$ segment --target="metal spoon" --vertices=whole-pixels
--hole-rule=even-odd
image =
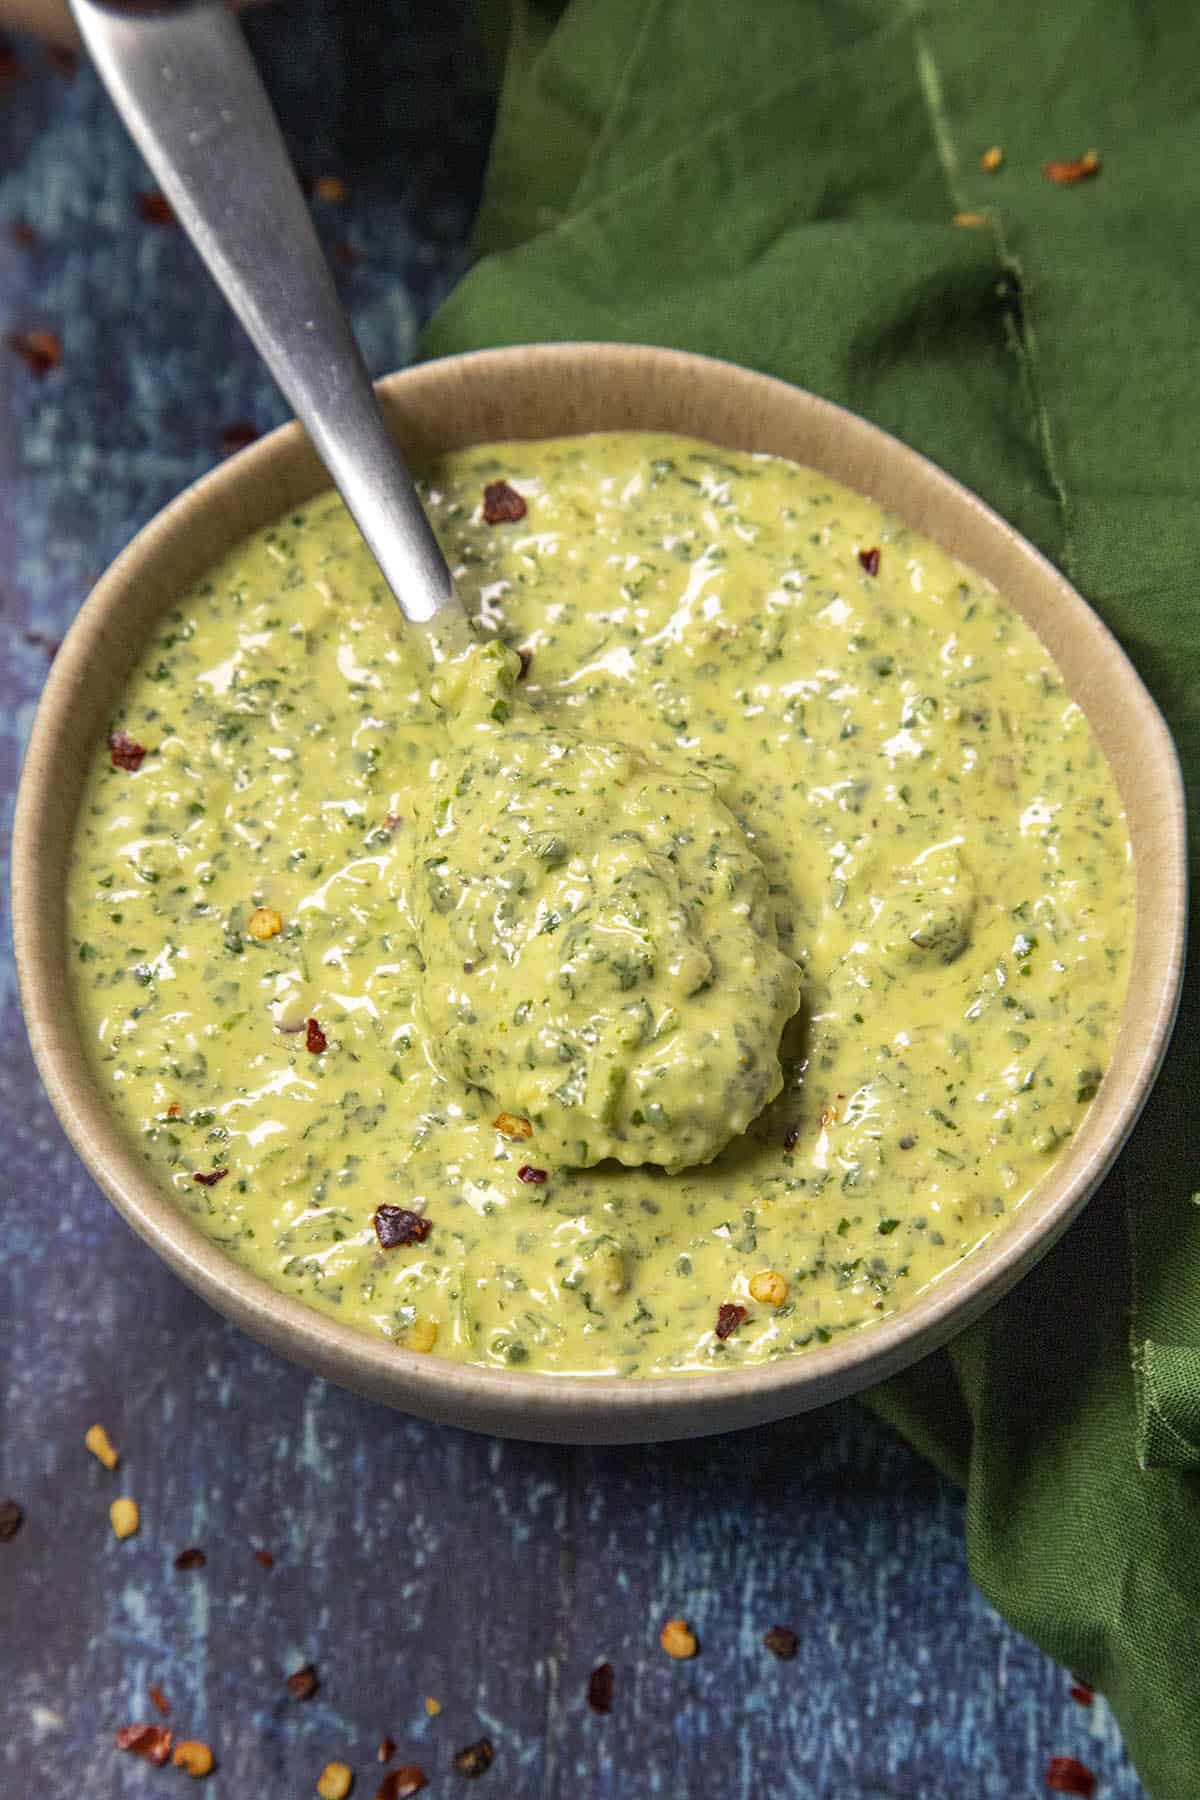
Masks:
[[[172,207],[302,423],[356,521],[406,618],[454,641],[465,634],[465,617],[448,567],[406,468],[385,423],[243,31],[223,0],[70,0],[76,23],[109,94]]]

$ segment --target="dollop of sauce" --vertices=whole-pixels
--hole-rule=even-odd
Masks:
[[[1008,1222],[1068,1140],[1104,1075],[1125,989],[1133,905],[1128,835],[1109,768],[1044,648],[990,586],[871,503],[800,466],[668,437],[622,434],[461,451],[428,471],[425,494],[464,598],[501,669],[522,652],[521,708],[447,747],[447,707],[339,501],[326,495],[247,541],[165,615],[99,745],[78,818],[68,917],[77,1006],[114,1108],[182,1209],[236,1259],[318,1309],[414,1348],[490,1365],[634,1376],[733,1367],[803,1350],[893,1313]],[[668,1018],[679,1001],[723,1008],[698,1079]],[[623,1166],[620,1152],[666,1143],[646,1101],[662,1103],[672,1145],[693,1132],[700,1167]],[[782,1088],[768,1058],[741,1063],[737,1018],[760,1049],[794,1006],[798,968],[803,999],[778,1043]],[[539,781],[550,768],[607,797],[587,821]],[[522,499],[489,524],[482,494],[498,481]],[[737,1135],[706,1165],[701,1134],[732,1118]]]
[[[781,1091],[783,1077],[778,1054],[781,1032],[799,1004],[799,969],[779,948],[764,869],[709,778],[685,765],[674,773],[626,746],[583,738],[512,704],[518,659],[499,664],[488,648],[468,649],[434,693],[447,710],[448,749],[414,802],[414,852],[410,902],[421,953],[417,1016],[438,1067],[534,1124],[540,1152],[563,1167],[654,1163],[671,1171],[709,1162]]]

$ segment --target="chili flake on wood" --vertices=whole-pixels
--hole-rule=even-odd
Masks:
[[[537,1186],[544,1185],[549,1179],[548,1171],[531,1165],[526,1164],[521,1166],[517,1171],[518,1177],[524,1183]]]
[[[189,1571],[203,1568],[206,1563],[205,1553],[198,1547],[192,1546],[181,1550],[174,1559],[174,1566],[177,1571]]]
[[[0,1502],[0,1543],[10,1542],[17,1535],[23,1521],[23,1510],[14,1499],[8,1498]]]
[[[1073,185],[1098,175],[1101,169],[1101,158],[1096,150],[1092,149],[1075,159],[1050,160],[1043,164],[1043,173],[1046,179],[1056,185]]]
[[[381,1763],[385,1763],[390,1760],[396,1749],[396,1741],[389,1736],[385,1736],[379,1744],[377,1752],[377,1760]]]
[[[1087,1800],[1094,1794],[1096,1778],[1092,1771],[1074,1757],[1052,1757],[1046,1772],[1046,1786],[1053,1791],[1073,1795],[1082,1796]]]
[[[117,1749],[137,1755],[157,1766],[164,1766],[170,1757],[172,1745],[172,1731],[166,1726],[144,1723],[126,1726],[117,1731],[115,1740]]]
[[[306,1702],[312,1699],[319,1689],[319,1680],[315,1667],[307,1663],[287,1677],[285,1686],[289,1695],[295,1702]]]
[[[735,1303],[727,1302],[721,1304],[718,1310],[715,1332],[717,1338],[722,1341],[727,1340],[747,1317],[747,1308]]]
[[[878,576],[881,560],[881,552],[878,546],[865,549],[860,549],[857,553],[857,559],[866,573],[873,577]]]
[[[478,1777],[488,1770],[494,1759],[494,1748],[489,1738],[484,1737],[453,1755],[454,1766],[459,1773],[469,1777]]]
[[[255,442],[260,435],[258,428],[253,422],[246,420],[235,420],[225,427],[220,434],[220,447],[223,455],[231,455]]]
[[[526,516],[527,506],[523,497],[505,481],[501,480],[486,485],[483,494],[483,520],[490,525],[518,521]]]
[[[384,1203],[378,1207],[373,1217],[373,1224],[380,1247],[386,1250],[426,1241],[432,1229],[432,1221],[427,1217],[389,1203]]]
[[[603,1662],[593,1669],[588,1680],[586,1694],[588,1706],[596,1713],[607,1714],[611,1711],[614,1688],[614,1671],[611,1663]]]
[[[62,359],[62,345],[57,335],[47,328],[35,328],[10,332],[5,340],[8,347],[23,359],[31,373],[40,378],[59,366]]]
[[[699,1647],[696,1635],[686,1620],[682,1618],[675,1618],[666,1622],[661,1629],[659,1636],[660,1647],[671,1657],[676,1660],[688,1660],[696,1656]]]
[[[1069,1689],[1069,1697],[1078,1704],[1085,1707],[1093,1705],[1095,1695],[1094,1688],[1088,1683],[1079,1681],[1072,1684]]]
[[[206,1172],[194,1172],[193,1179],[196,1183],[210,1188],[215,1186],[231,1172],[227,1166]]]
[[[172,226],[176,221],[174,212],[166,198],[158,189],[139,192],[136,198],[137,211],[144,222],[157,226]]]
[[[788,1627],[777,1625],[772,1627],[764,1634],[763,1643],[772,1654],[781,1660],[791,1660],[796,1656],[798,1647],[798,1638],[796,1633]]]
[[[274,1568],[275,1560],[273,1554],[261,1548],[254,1551],[254,1558],[260,1567],[268,1571]]]
[[[84,1440],[85,1446],[108,1471],[115,1470],[119,1462],[119,1454],[113,1445],[104,1426],[100,1424],[95,1424],[86,1431]]]
[[[211,1748],[200,1740],[182,1740],[175,1748],[172,1760],[174,1765],[183,1769],[194,1779],[200,1779],[211,1773],[215,1765],[215,1760]]]
[[[113,767],[135,772],[139,769],[147,752],[145,747],[122,729],[110,735],[108,742],[111,763]]]
[[[428,1785],[424,1770],[417,1765],[405,1764],[386,1775],[378,1790],[376,1800],[408,1800]]]
[[[148,1690],[149,1698],[159,1713],[165,1716],[169,1715],[171,1710],[170,1705],[161,1687],[157,1684],[152,1684]]]
[[[353,1773],[348,1765],[340,1761],[331,1761],[323,1769],[316,1783],[316,1791],[321,1800],[345,1800],[353,1785]]]
[[[305,1048],[309,1053],[316,1054],[323,1053],[328,1047],[328,1040],[316,1018],[309,1018],[306,1022]]]

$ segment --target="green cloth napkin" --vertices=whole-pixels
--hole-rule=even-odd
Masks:
[[[1006,0],[573,0],[565,5],[493,0],[490,21],[508,34],[498,126],[477,234],[481,258],[428,327],[427,355],[543,338],[647,340],[727,357],[794,381],[866,415],[953,472],[1050,554],[1117,632],[1169,717],[1186,765],[1195,838],[1200,721],[1200,15],[1172,0]],[[975,1580],[1014,1624],[1108,1695],[1148,1789],[1161,1800],[1195,1800],[1200,1791],[1200,1205],[1200,1003],[1192,979],[1168,1067],[1115,1174],[1062,1242],[1013,1294],[944,1351],[870,1395],[871,1403],[967,1490],[967,1541]],[[1041,165],[1097,147],[1104,161],[1098,178],[1055,187]],[[985,173],[979,155],[996,143],[1004,165]]]

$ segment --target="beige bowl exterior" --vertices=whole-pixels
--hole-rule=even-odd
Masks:
[[[1057,1239],[1092,1194],[1132,1128],[1165,1052],[1181,981],[1186,897],[1185,829],[1181,778],[1172,740],[1156,707],[1114,638],[1053,567],[979,500],[915,453],[859,418],[781,382],[703,357],[637,346],[566,344],[480,352],[412,369],[384,380],[379,389],[390,423],[409,460],[488,440],[623,429],[655,429],[690,434],[726,447],[777,453],[816,467],[878,501],[990,579],[1037,631],[1088,717],[1114,771],[1130,823],[1137,877],[1136,929],[1129,992],[1110,1069],[1072,1144],[1009,1226],[900,1314],[816,1350],[730,1373],[624,1380],[493,1371],[412,1353],[338,1323],[273,1289],[234,1262],[180,1214],[119,1125],[85,1056],[67,977],[65,902],[75,817],[85,775],[122,686],[161,611],[239,540],[329,484],[301,429],[287,425],[195,484],[144,529],[94,589],[56,658],[35,721],[18,799],[14,846],[14,929],[22,998],[35,1057],[54,1106],[77,1153],[125,1219],[195,1291],[260,1341],[332,1380],[417,1416],[503,1435],[574,1442],[656,1441],[752,1426],[835,1400],[889,1376],[939,1346],[1003,1295]]]

